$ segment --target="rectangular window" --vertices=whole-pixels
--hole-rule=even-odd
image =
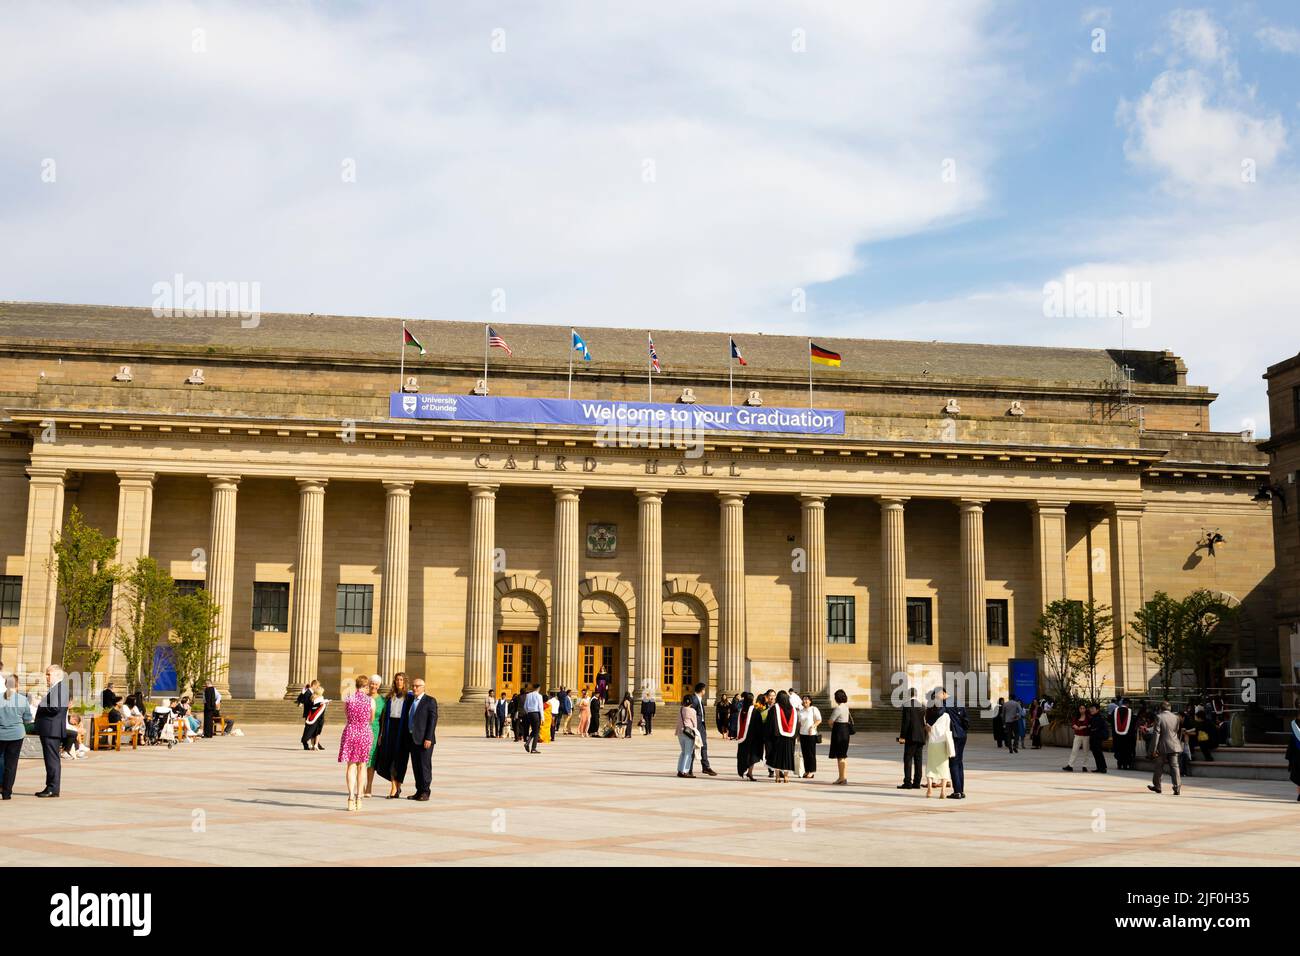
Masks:
[[[338,584],[337,589],[336,614],[336,630],[340,633],[372,633],[373,585],[363,584]]]
[[[289,584],[278,582],[255,582],[253,592],[252,619],[252,631],[282,632],[287,630],[289,591]]]
[[[1009,647],[1009,602],[1005,599],[987,599],[986,604],[986,617],[987,645]]]
[[[175,581],[178,596],[191,596],[199,590],[205,588],[205,581],[201,579],[194,580],[188,579],[179,579]]]
[[[907,599],[907,643],[926,645],[932,644],[932,600],[927,597]]]
[[[22,576],[0,576],[0,626],[18,626],[21,602]]]
[[[846,644],[855,644],[855,596],[827,595],[827,643]]]

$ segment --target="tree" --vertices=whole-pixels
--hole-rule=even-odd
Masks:
[[[82,669],[93,673],[103,655],[104,643],[101,637],[103,622],[112,604],[114,587],[119,575],[118,566],[114,562],[119,542],[86,523],[80,510],[74,505],[57,540],[53,544],[54,556],[50,559],[57,573],[59,597],[64,611],[64,628],[61,664],[66,671]],[[73,666],[78,655],[80,668]]]
[[[1032,633],[1034,652],[1044,663],[1046,682],[1053,695],[1060,704],[1068,702],[1073,699],[1076,676],[1076,650],[1078,631],[1077,604],[1067,600],[1052,601],[1044,610]]]
[[[1088,700],[1093,701],[1099,700],[1101,668],[1113,646],[1113,619],[1108,605],[1098,605],[1090,599],[1081,607],[1075,602],[1074,611],[1076,632],[1074,652],[1076,670],[1088,691]]]
[[[1205,589],[1198,589],[1187,596],[1180,604],[1182,635],[1187,665],[1193,668],[1200,693],[1204,693],[1209,687],[1212,669],[1224,660],[1223,644],[1237,621],[1237,610],[1228,604],[1219,596]]]
[[[201,588],[190,594],[177,597],[172,603],[172,632],[170,638],[173,651],[178,691],[183,694],[201,687],[216,676],[213,672],[213,654],[215,639],[213,634],[218,608],[207,590]]]
[[[156,649],[167,640],[172,621],[173,604],[177,596],[175,581],[154,559],[143,555],[120,579],[122,613],[114,640],[123,657],[129,692],[148,694],[153,690],[157,666]]]
[[[1184,644],[1182,603],[1170,598],[1166,592],[1158,591],[1137,610],[1130,626],[1140,637],[1140,642],[1152,658],[1159,670],[1162,689],[1167,697],[1175,674],[1186,665],[1186,649]]]

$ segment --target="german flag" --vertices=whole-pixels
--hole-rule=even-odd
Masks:
[[[841,364],[841,354],[821,347],[809,341],[810,357],[810,361],[817,364],[833,367],[839,367]]]

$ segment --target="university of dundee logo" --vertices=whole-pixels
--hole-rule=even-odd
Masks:
[[[415,413],[418,400],[416,396],[402,396],[402,408],[404,413],[411,415]]]
[[[612,557],[616,554],[617,544],[617,526],[612,524],[603,524],[593,523],[588,526],[587,539],[587,557]]]

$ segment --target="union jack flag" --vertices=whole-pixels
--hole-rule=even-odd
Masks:
[[[512,351],[502,337],[490,326],[487,327],[488,343],[489,347],[499,348],[505,351],[508,357],[512,355]]]
[[[659,359],[652,338],[648,333],[649,351],[649,356],[653,372],[662,372]]]

